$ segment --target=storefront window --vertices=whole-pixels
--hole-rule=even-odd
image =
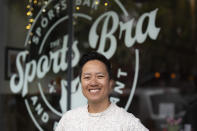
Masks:
[[[2,62],[1,66],[0,99],[0,114],[1,118],[0,123],[2,131],[34,131],[38,130],[43,131],[54,131],[62,114],[69,109],[73,109],[87,103],[87,101],[81,92],[81,87],[78,73],[79,69],[78,64],[79,60],[83,54],[92,51],[96,51],[103,54],[112,62],[113,76],[115,84],[110,97],[111,102],[115,103],[133,114],[141,120],[144,125],[152,131],[161,131],[167,129],[173,128],[171,119],[175,120],[178,128],[187,131],[186,128],[197,130],[196,126],[197,118],[195,113],[197,98],[197,84],[196,80],[197,70],[196,54],[197,50],[196,41],[197,43],[196,34],[197,28],[196,15],[197,13],[195,0],[188,0],[162,1],[156,0],[152,1],[140,0],[77,0],[73,1],[73,6],[66,0],[30,0],[24,1],[4,0],[0,2],[1,11],[0,15],[3,19],[0,23],[2,29],[0,38],[1,56]],[[69,55],[72,55],[72,68],[69,67]],[[70,47],[73,52],[68,52]],[[71,20],[69,13],[73,16]]]

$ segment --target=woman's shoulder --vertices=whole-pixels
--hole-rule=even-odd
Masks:
[[[87,105],[85,106],[83,106],[72,109],[64,113],[63,116],[68,117],[72,117],[73,118],[75,116],[80,116],[85,113],[87,109]]]
[[[87,111],[86,107],[88,106],[80,106],[82,107],[78,107],[74,109],[72,109],[70,110],[65,112],[62,117],[61,119],[64,121],[70,120],[68,121],[73,120],[80,118],[81,119],[86,113],[86,109]]]
[[[56,131],[61,131],[66,129],[73,128],[74,125],[79,125],[80,123],[84,118],[83,116],[85,116],[85,113],[86,107],[84,106],[80,107],[78,107],[74,109],[68,111],[64,113],[59,122],[57,127]]]
[[[124,124],[127,129],[127,130],[132,131],[148,131],[148,129],[141,123],[140,119],[139,119],[136,117],[131,113],[127,112],[124,108],[116,106],[115,109],[116,107],[116,111],[119,117],[120,122],[121,121],[124,121]]]
[[[119,117],[121,116],[122,118],[126,120],[127,118],[127,120],[130,119],[136,119],[136,118],[133,114],[128,112],[122,107],[120,107],[115,104],[113,104],[116,115]]]

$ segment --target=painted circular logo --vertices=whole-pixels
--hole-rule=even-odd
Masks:
[[[114,0],[113,2],[107,3],[98,0],[88,1],[76,0],[75,3],[76,10],[73,15],[74,19],[73,23],[74,31],[74,39],[72,45],[72,63],[73,75],[71,91],[71,109],[86,104],[87,102],[81,91],[81,87],[78,74],[78,69],[77,65],[82,54],[94,50],[106,56],[112,63],[113,74],[115,82],[115,86],[109,100],[123,107],[127,110],[130,106],[136,87],[139,68],[139,50],[131,47],[136,43],[140,44],[144,42],[148,36],[152,39],[156,39],[160,30],[160,29],[155,26],[156,9],[148,13],[144,13],[136,23],[134,18],[128,20],[129,14],[122,4],[119,0]],[[55,130],[59,120],[63,113],[67,111],[67,80],[66,80],[68,65],[67,57],[68,53],[68,40],[69,36],[68,29],[68,20],[67,9],[68,11],[66,0],[61,0],[57,1],[50,1],[47,5],[42,8],[36,17],[34,22],[28,33],[25,43],[27,50],[19,53],[17,57],[16,64],[18,70],[18,74],[13,75],[10,81],[10,86],[13,93],[17,93],[21,92],[25,102],[26,107],[31,118],[36,126],[40,131],[45,130]],[[146,18],[148,18],[147,29],[144,31],[142,27]]]

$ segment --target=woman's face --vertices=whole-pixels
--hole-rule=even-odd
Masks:
[[[107,71],[106,67],[104,63],[98,60],[91,60],[84,64],[84,66],[82,68],[81,82],[82,84],[82,91],[84,95],[88,100],[88,102],[93,103],[97,103],[108,102],[109,93],[110,93],[112,87],[113,81],[109,79],[109,75]]]

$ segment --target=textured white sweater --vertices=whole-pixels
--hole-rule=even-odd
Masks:
[[[135,116],[130,113],[126,112],[124,109],[119,107],[114,104],[111,104],[104,112],[98,113],[89,113],[87,107],[87,105],[82,107],[77,108],[73,110],[68,111],[64,114],[59,123],[56,129],[56,131],[148,131],[148,129],[143,126],[139,120]]]

